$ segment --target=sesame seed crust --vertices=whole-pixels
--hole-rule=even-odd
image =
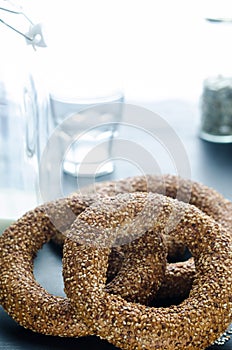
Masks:
[[[37,208],[27,213],[16,222],[6,229],[0,238],[0,302],[9,315],[22,326],[36,332],[52,335],[75,337],[89,335],[90,333],[89,329],[79,316],[73,309],[68,299],[49,294],[45,289],[36,282],[33,273],[33,260],[36,255],[37,251],[57,233],[57,229],[51,221],[47,211],[57,216],[60,225],[69,226],[70,218],[64,216],[65,208],[72,207],[78,214],[86,208],[87,204],[80,199],[70,203],[70,200],[60,200]]]
[[[93,192],[98,194],[111,196],[122,193],[147,192],[158,193],[194,205],[223,225],[232,232],[232,203],[215,190],[198,182],[176,176],[171,174],[157,175],[136,176],[115,181],[111,181],[100,183],[96,183],[92,189],[88,188],[87,191],[89,193]],[[173,238],[169,237],[167,241],[168,245],[169,255],[170,259],[178,257],[184,252],[183,245],[178,244]]]
[[[127,249],[123,256],[122,263],[119,270],[112,280],[106,287],[109,292],[120,296],[129,301],[139,302],[145,304],[149,302],[160,287],[165,275],[166,265],[167,249],[164,243],[162,235],[158,232],[154,235],[153,229],[149,231],[149,226],[146,221],[141,225],[141,219],[140,214],[146,211],[146,198],[136,203],[128,201],[119,203],[112,198],[106,197],[101,199],[98,203],[97,199],[90,209],[88,207],[82,214],[82,220],[76,219],[71,226],[71,232],[77,231],[84,233],[72,238],[76,240],[78,244],[83,243],[92,246],[99,246],[110,254],[112,246],[127,242]],[[88,213],[94,209],[97,214],[99,219],[96,224],[94,218]],[[106,211],[102,214],[102,206],[108,206]],[[106,266],[101,266],[102,269],[108,270],[108,261]],[[64,275],[65,280],[73,277]],[[104,230],[104,236],[101,235]],[[147,232],[146,236],[143,232]],[[101,239],[97,239],[100,235]]]
[[[87,194],[96,193],[101,196],[113,196],[122,193],[132,193],[136,191],[158,193],[194,205],[219,223],[232,234],[232,203],[218,192],[212,188],[208,187],[201,183],[187,179],[182,178],[174,175],[167,174],[165,175],[156,175],[136,176],[114,181],[95,183],[93,188],[86,188]],[[194,278],[195,269],[193,260],[184,262],[168,264],[164,280],[158,292],[154,291],[153,296],[156,300],[160,300],[168,298],[184,297],[188,295]],[[168,253],[169,261],[182,259],[185,249],[184,245],[177,241],[176,237],[168,235],[164,235],[168,249]],[[120,248],[120,253],[114,255],[111,273],[113,278],[120,269],[124,254],[127,249],[126,245]]]
[[[117,195],[112,201],[137,205],[139,201],[146,201],[146,210],[143,209],[144,219],[139,224],[144,227],[143,222],[153,227],[153,233],[164,232],[171,220],[178,216],[177,226],[169,228],[169,235],[186,245],[192,254],[194,259],[196,270],[190,294],[181,304],[165,308],[157,308],[127,301],[120,296],[108,293],[105,285],[109,250],[106,245],[82,244],[77,244],[76,237],[85,235],[89,238],[91,234],[89,227],[101,228],[101,243],[106,243],[106,231],[102,219],[109,216],[110,209],[107,201],[103,200],[101,205],[91,207],[81,214],[73,225],[65,242],[63,264],[65,280],[65,290],[73,305],[94,333],[107,340],[114,345],[123,349],[194,349],[198,350],[204,349],[215,341],[225,330],[232,320],[232,278],[231,274],[232,252],[232,241],[231,234],[221,225],[192,205],[187,204],[158,194],[136,193]],[[115,231],[111,234],[112,240],[116,240]],[[80,225],[81,220],[84,224]]]
[[[33,260],[39,249],[59,231],[64,232],[69,228],[75,218],[89,206],[95,200],[90,196],[72,196],[72,197],[51,202],[43,205],[27,213],[7,229],[0,238],[0,303],[12,318],[24,327],[40,333],[52,335],[73,337],[84,336],[92,334],[87,325],[82,321],[77,312],[73,310],[68,299],[52,295],[36,282],[33,273]],[[155,245],[152,233],[146,237],[139,237],[128,245],[127,252],[123,255],[122,267],[114,280],[110,284],[111,290],[127,299],[145,303],[160,286],[165,274],[167,250],[161,235],[156,236]],[[140,277],[140,283],[136,283],[136,288],[132,287],[138,273]],[[110,265],[108,273],[110,276],[112,270]],[[125,288],[129,283],[131,288]],[[123,264],[128,267],[123,269]]]
[[[95,183],[94,187],[88,187],[81,192],[89,195],[112,196],[121,193],[132,193],[136,191],[158,193],[189,203],[197,207],[221,224],[232,234],[232,203],[215,190],[197,182],[182,178],[178,176],[166,174],[168,175],[155,175],[137,176],[114,181]],[[194,260],[189,261],[167,264],[167,268],[165,274],[161,287],[156,294],[156,289],[151,297],[157,301],[169,298],[184,297],[188,295],[191,288],[194,277],[195,269]],[[108,271],[108,278],[111,280],[116,276],[122,265],[124,259],[124,255],[127,250],[127,245],[112,248],[112,250],[109,258],[110,262]],[[185,250],[185,246],[172,237],[164,235],[168,249],[168,254],[169,258],[177,260],[181,258]],[[53,239],[58,243],[63,245],[64,237],[61,231]],[[113,292],[113,284],[107,286],[108,290]],[[74,192],[73,198],[78,195]]]

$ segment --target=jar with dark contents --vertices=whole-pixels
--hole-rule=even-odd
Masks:
[[[230,41],[232,36],[232,18],[208,18],[207,21],[210,27],[208,33],[212,49],[211,52],[208,52],[208,57],[212,57],[212,61],[208,63],[210,68],[208,77],[205,78],[203,85],[203,90],[201,100],[201,120],[200,137],[205,140],[213,142],[226,143],[232,143],[232,57]],[[207,41],[206,43],[206,49],[209,48]],[[212,62],[215,63],[215,67],[214,67]]]
[[[206,79],[204,83],[201,105],[202,118],[201,119],[201,137],[206,140],[214,142],[232,142],[232,77],[224,77],[219,75],[219,76]]]

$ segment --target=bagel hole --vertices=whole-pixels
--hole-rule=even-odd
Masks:
[[[173,257],[173,256],[168,255],[167,259],[168,263],[173,263],[187,261],[191,256],[192,258],[192,256],[188,248],[186,247],[185,246],[185,250],[183,254],[180,254]]]
[[[62,274],[62,248],[53,242],[51,241],[45,244],[38,252],[34,260],[34,276],[37,282],[49,293],[53,295],[58,296],[65,297],[64,288],[64,284]]]
[[[180,304],[187,298],[188,298],[189,294],[189,292],[187,295],[178,297],[159,300],[157,300],[154,298],[149,304],[150,307],[157,307],[167,308],[171,306],[176,305],[176,306]]]

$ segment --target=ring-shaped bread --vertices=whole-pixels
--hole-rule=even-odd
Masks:
[[[77,312],[73,310],[68,299],[52,295],[45,290],[35,279],[33,272],[33,260],[39,249],[55,235],[58,229],[64,230],[68,228],[73,220],[73,216],[77,216],[91,204],[93,199],[89,197],[84,199],[79,196],[58,200],[41,206],[27,213],[5,231],[0,238],[0,303],[10,316],[22,326],[43,334],[62,336],[75,337],[90,335],[89,327],[82,321]],[[154,288],[158,289],[164,276],[166,264],[166,249],[160,234],[154,246],[152,237],[140,237],[137,242],[132,242],[131,248],[124,257],[128,264],[126,272],[122,268],[117,275],[117,293],[121,292],[124,297],[142,302],[147,298]],[[124,280],[133,282],[135,275],[141,272],[140,287],[137,283],[137,289],[124,290]]]
[[[36,332],[50,335],[75,337],[80,336],[85,336],[90,334],[89,328],[72,308],[68,299],[50,294],[36,281],[33,272],[33,261],[39,249],[57,233],[57,228],[53,225],[47,212],[53,213],[58,216],[64,214],[64,208],[71,207],[69,202],[65,200],[60,200],[46,206],[39,207],[27,213],[5,230],[0,239],[0,303],[11,317],[22,326]],[[87,204],[78,199],[75,203],[72,201],[72,209],[78,214],[86,208]],[[60,221],[61,226],[66,225],[63,217]],[[69,220],[66,216],[67,223]]]
[[[159,193],[194,205],[210,216],[228,230],[232,234],[232,203],[221,194],[214,189],[207,186],[201,183],[170,174],[158,175],[152,175],[136,176],[114,181],[95,183],[92,187],[87,189],[88,193],[94,192],[103,195],[113,196],[122,193],[132,193],[137,191]],[[153,297],[157,300],[164,300],[168,298],[182,298],[187,296],[190,290],[195,271],[194,261],[191,259],[185,262],[172,263],[167,265],[166,275],[162,285],[158,292],[154,291]],[[183,245],[174,238],[167,236],[167,240],[169,259],[174,260],[182,259],[185,249]],[[117,273],[121,266],[121,262],[123,259],[123,254],[128,247],[125,246],[120,249],[120,254],[114,255],[114,260],[112,267],[113,277]],[[107,290],[113,292],[113,286],[108,283]]]
[[[136,176],[114,181],[95,183],[92,187],[88,189],[88,193],[92,191],[101,195],[113,196],[120,193],[147,192],[159,193],[178,200],[195,205],[197,207],[220,223],[232,233],[232,202],[227,199],[215,190],[199,182],[193,181],[189,179],[181,178],[180,176],[168,174],[158,175],[152,175]],[[175,260],[184,253],[183,245],[179,244],[176,240],[169,238],[167,241],[168,245],[169,257]]]
[[[219,224],[194,206],[157,194],[134,193],[119,195],[115,198],[107,198],[100,203],[89,208],[79,216],[73,225],[65,242],[63,263],[65,287],[66,293],[73,305],[82,315],[83,319],[98,336],[123,349],[163,349],[167,350],[204,349],[215,341],[225,330],[232,320],[232,277],[231,273],[232,259],[232,244],[231,235]],[[167,223],[170,224],[170,216],[174,218],[178,217],[178,223],[175,227],[169,228],[169,234],[187,246],[194,258],[196,270],[192,287],[189,296],[181,304],[168,307],[148,307],[141,304],[129,302],[117,295],[108,293],[106,289],[106,273],[110,248],[104,243],[112,237],[112,243],[117,237],[114,231],[108,230],[109,220],[120,221],[120,214],[130,216],[130,212],[120,211],[124,204],[132,208],[143,202],[144,208],[140,223],[143,228],[145,223],[155,231],[165,232]],[[99,240],[104,244],[98,245],[93,242],[93,230],[99,229]],[[80,238],[87,236],[84,244],[77,244]],[[132,229],[139,230],[139,221]],[[118,206],[118,210],[112,209]]]

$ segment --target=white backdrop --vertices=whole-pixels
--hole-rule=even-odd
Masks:
[[[38,54],[49,88],[70,96],[84,95],[89,96],[117,88],[124,90],[127,100],[154,100],[172,98],[196,99],[201,92],[203,79],[211,73],[226,65],[222,63],[222,51],[226,48],[217,45],[226,45],[228,34],[232,37],[232,24],[228,25],[223,34],[216,28],[213,33],[203,18],[211,15],[232,17],[232,6],[231,1],[154,0],[23,0],[24,10],[30,14],[35,21],[43,21],[48,47]]]

